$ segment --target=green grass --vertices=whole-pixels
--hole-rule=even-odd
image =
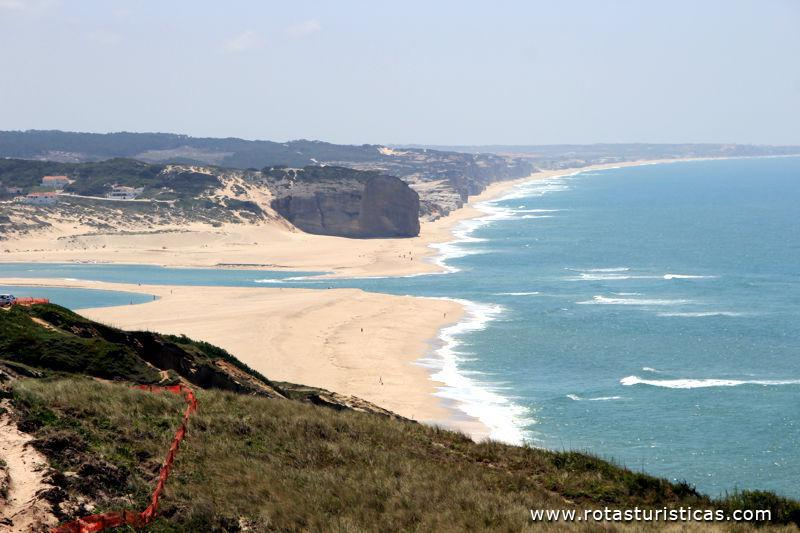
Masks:
[[[312,405],[315,396],[326,391],[291,384],[271,382],[218,347],[182,336],[163,336],[147,332],[127,332],[93,322],[57,305],[41,305],[0,311],[0,365],[8,375],[23,376],[2,390],[3,397],[11,397],[20,429],[34,435],[36,447],[46,454],[57,473],[47,500],[60,505],[63,520],[100,511],[145,508],[184,407],[181,397],[137,391],[129,384],[158,381],[157,368],[169,369],[172,382],[180,375],[203,388],[198,391],[199,411],[192,419],[165,494],[159,518],[151,531],[236,531],[245,526],[253,530],[367,531],[386,530],[418,531],[481,530],[516,531],[530,527],[529,508],[585,508],[678,507],[737,509],[772,509],[774,523],[800,523],[800,503],[765,492],[739,492],[716,502],[683,483],[675,483],[625,469],[587,454],[516,447],[490,442],[477,444],[462,435],[388,417]],[[97,381],[88,375],[122,382]]]
[[[162,459],[168,448],[183,408],[182,398],[167,394],[153,394],[137,390],[127,385],[112,385],[88,379],[50,380],[30,380],[15,382],[13,404],[20,417],[19,428],[34,435],[34,445],[48,457],[51,466],[58,472],[54,479],[71,501],[89,498],[97,503],[96,512],[123,509],[143,510],[152,491]],[[75,513],[81,515],[89,513],[85,510]]]
[[[38,305],[30,308],[14,306],[8,310],[0,312],[0,357],[15,362],[56,371],[88,374],[110,379],[120,378],[141,382],[156,382],[159,377],[157,371],[143,362],[130,347],[95,336],[81,335],[81,328],[89,328],[91,322],[62,308],[51,305]],[[32,318],[44,318],[57,324],[69,323],[75,330],[48,329],[35,322]]]
[[[128,332],[92,321],[62,307],[52,304],[28,306],[15,306],[0,313],[0,364],[15,365],[21,375],[77,374],[138,383],[155,383],[163,380],[159,370],[168,370],[167,381],[174,382],[178,375],[199,386],[251,392],[263,385],[272,386],[269,381],[222,349],[201,341],[195,341],[184,336],[162,335],[150,332]],[[240,375],[232,376],[218,366],[219,360],[228,363],[241,371]]]
[[[733,508],[759,506],[798,512],[798,503],[771,494],[755,501],[751,492],[715,502],[688,487],[627,470],[588,455],[573,452],[561,453],[494,443],[475,444],[463,435],[408,422],[356,412],[337,411],[294,401],[270,399],[211,390],[199,390],[199,410],[193,417],[163,498],[160,516],[150,531],[237,531],[242,524],[256,531],[455,531],[474,530],[517,531],[530,527],[529,508],[613,508],[679,506]],[[19,380],[14,387],[14,403],[26,428],[34,433],[40,446],[60,472],[80,470],[84,464],[104,466],[111,473],[87,489],[67,475],[66,491],[72,498],[81,494],[96,499],[101,509],[144,507],[184,404],[179,397],[136,391],[127,386],[83,379]],[[62,443],[61,449],[46,448],[47,443]]]

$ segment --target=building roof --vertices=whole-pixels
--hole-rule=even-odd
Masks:
[[[51,176],[44,176],[42,179],[43,182],[54,181],[68,181],[68,177],[64,175],[55,175]]]

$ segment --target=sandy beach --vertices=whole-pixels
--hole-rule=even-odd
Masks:
[[[492,184],[463,207],[435,221],[423,221],[419,237],[400,239],[354,239],[307,234],[292,227],[284,221],[277,220],[256,224],[225,224],[219,227],[198,223],[173,227],[163,226],[156,228],[126,228],[122,231],[103,232],[70,223],[54,222],[52,229],[18,238],[4,240],[0,249],[0,262],[85,262],[156,265],[174,267],[207,267],[234,266],[241,268],[283,269],[325,272],[333,276],[396,276],[441,271],[441,267],[430,261],[436,250],[429,245],[452,240],[452,230],[460,221],[482,215],[476,204],[499,196],[519,183],[585,171],[662,162],[657,160],[591,166],[579,169],[538,172],[528,177]]]
[[[182,334],[220,346],[271,379],[315,386],[365,399],[406,417],[429,423],[461,429],[476,438],[485,437],[486,431],[481,424],[454,415],[434,394],[440,384],[430,379],[428,370],[415,363],[427,353],[440,328],[461,320],[462,306],[452,301],[377,294],[354,289],[298,289],[136,285],[74,280],[2,278],[0,284],[11,285],[65,287],[128,291],[155,295],[159,299],[143,304],[78,310],[85,317],[125,329],[154,331],[171,334]]]
[[[478,440],[488,435],[487,427],[448,407],[434,395],[442,384],[433,381],[428,370],[415,363],[429,352],[441,329],[460,320],[465,311],[460,304],[451,301],[376,294],[353,289],[330,290],[136,285],[73,280],[6,278],[0,284],[57,286],[141,292],[158,296],[158,300],[138,305],[80,310],[89,318],[126,329],[146,329],[164,333],[183,334],[221,346],[271,379],[306,384],[360,397],[411,419],[458,428]],[[440,271],[442,267],[431,261],[435,251],[431,244],[451,241],[458,222],[484,215],[477,205],[500,196],[519,183],[574,173],[576,169],[535,173],[530,177],[493,184],[462,208],[439,220],[423,223],[420,237],[408,239],[350,239],[304,234],[281,224],[251,226],[193,227],[155,233],[95,235],[69,239],[67,228],[58,228],[63,235],[4,242],[2,261],[58,262],[87,261],[159,265],[180,267],[230,264],[328,272],[334,276],[391,276]],[[589,166],[580,171],[652,163],[646,162]]]

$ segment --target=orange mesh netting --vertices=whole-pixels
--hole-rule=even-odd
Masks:
[[[43,298],[32,298],[25,297],[21,298],[17,298],[13,301],[15,305],[24,305],[28,306],[38,304],[45,304],[49,303],[49,299]]]
[[[150,504],[142,512],[124,511],[110,512],[92,515],[64,524],[52,529],[52,533],[82,533],[99,532],[106,529],[128,525],[135,527],[141,527],[151,523],[155,516],[159,505],[159,499],[163,491],[165,483],[169,476],[178,448],[186,433],[186,425],[191,414],[196,411],[197,405],[196,397],[191,389],[182,385],[165,386],[139,385],[135,388],[147,391],[154,392],[165,391],[183,395],[187,404],[180,426],[175,434],[166,457],[160,471],[158,481],[151,497]]]

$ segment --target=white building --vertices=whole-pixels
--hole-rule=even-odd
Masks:
[[[70,181],[67,176],[61,175],[55,176],[44,176],[41,181],[42,186],[55,189],[60,190],[70,183]]]
[[[21,197],[21,202],[25,204],[38,205],[51,205],[57,202],[57,194],[53,192],[33,192],[24,197]]]
[[[110,199],[125,200],[132,200],[137,198],[143,191],[143,187],[137,188],[130,187],[124,186],[114,186],[111,191],[105,196]]]

